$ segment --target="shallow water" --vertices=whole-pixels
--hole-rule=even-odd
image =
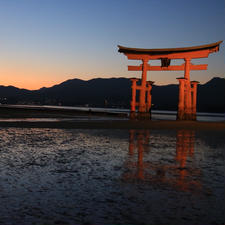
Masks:
[[[138,224],[193,224],[197,225],[224,224],[224,150],[225,144],[224,133],[209,132],[186,130],[173,131],[141,130],[86,130],[64,129],[10,128],[0,128],[0,224],[8,225],[53,224],[90,224],[94,225]]]
[[[71,118],[33,118],[0,118],[0,122],[30,122],[34,123],[43,122],[60,122],[69,121],[73,122],[78,121],[97,121],[108,120],[106,121],[113,120],[129,120],[126,118],[108,117],[98,116],[74,116]]]
[[[38,109],[66,109],[79,111],[83,111],[87,112],[91,110],[93,112],[105,112],[112,113],[116,114],[121,113],[127,116],[129,115],[130,111],[130,109],[110,108],[85,107],[66,106],[42,105],[43,106],[35,105],[8,105],[12,108],[22,108],[27,109],[25,108]],[[197,121],[206,121],[217,122],[224,121],[225,119],[225,114],[223,113],[219,113],[197,112],[196,117],[197,115]],[[153,110],[151,111],[152,115],[152,120],[176,120],[177,111],[161,110]],[[90,118],[90,116],[79,116],[76,118],[73,116],[74,119],[85,120],[98,120],[105,119],[109,120],[118,119],[118,117],[108,117],[110,116],[105,117],[93,116],[93,114]],[[28,122],[35,122],[34,118],[30,118],[29,117]],[[62,119],[57,118],[57,120],[66,120],[66,118],[60,118]],[[7,120],[3,118],[1,119],[0,117],[0,121],[5,121]],[[20,120],[17,118],[18,121],[22,121],[25,120],[21,118]],[[126,118],[119,118],[123,120]],[[42,118],[46,120],[48,119],[46,118]]]

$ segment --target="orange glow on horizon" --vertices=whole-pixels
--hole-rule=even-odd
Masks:
[[[51,64],[47,64],[31,61],[26,61],[21,59],[16,61],[14,60],[8,61],[10,60],[4,60],[0,62],[0,85],[9,86],[14,86],[18,88],[31,90],[35,90],[39,89],[43,87],[50,87],[61,83],[69,79],[76,79],[74,78],[86,80],[94,78],[95,74],[93,73],[89,76],[84,75],[84,72],[88,74],[87,71],[82,72],[77,68],[72,68],[66,67],[62,63],[62,65],[57,63],[53,65]],[[76,71],[76,75],[74,75],[73,71]]]
[[[7,86],[13,86],[21,89],[36,90],[37,90],[43,87],[50,87],[58,84],[64,81],[65,80],[52,80],[50,81],[46,79],[47,80],[42,80],[38,79],[38,78],[34,80],[33,77],[23,79],[13,80],[12,77],[4,77],[4,81],[0,76],[0,85]],[[22,78],[21,76],[20,78]]]
[[[8,67],[1,67],[0,65],[0,85],[7,86],[12,86],[23,89],[33,90],[37,90],[43,87],[51,87],[55,85],[59,84],[67,80],[76,78],[85,80],[94,78],[95,77],[85,76],[78,76],[71,74],[67,75],[69,74],[67,72],[60,69],[58,71],[54,71],[47,68],[37,69],[36,67],[35,69],[29,68],[20,68],[16,67],[12,68]],[[76,73],[79,74],[81,73]]]
[[[123,76],[118,76],[110,75],[110,73],[104,71],[100,71],[96,68],[88,69],[90,67],[82,68],[67,68],[63,65],[58,65],[57,63],[54,67],[51,65],[45,65],[43,66],[37,65],[31,62],[22,63],[19,61],[14,61],[10,62],[6,61],[0,62],[0,85],[9,86],[14,86],[18,88],[32,90],[37,90],[43,87],[51,87],[58,84],[70,79],[75,79],[88,80],[96,78],[104,78],[121,77]],[[128,77],[124,73],[123,77]]]
[[[9,76],[6,75],[5,74],[3,79],[1,75],[0,78],[0,85],[7,86],[13,86],[22,89],[35,90],[39,89],[43,87],[50,87],[64,81],[63,79],[57,79],[51,80],[47,79],[47,76],[44,80],[42,77],[34,76],[29,76],[31,77],[24,75],[17,75],[17,79],[16,80],[13,76]]]
[[[102,76],[84,76],[86,75],[80,76],[73,75],[57,76],[52,76],[48,75],[44,76],[45,75],[41,76],[35,74],[30,76],[26,74],[27,75],[21,74],[17,74],[16,79],[15,80],[15,76],[9,75],[5,74],[4,72],[4,76],[0,75],[0,85],[7,86],[13,86],[22,89],[33,90],[37,90],[41,88],[46,87],[46,88],[54,86],[71,79],[78,79],[85,80],[85,81],[97,78],[106,78],[104,79],[115,77],[115,76],[106,77]]]

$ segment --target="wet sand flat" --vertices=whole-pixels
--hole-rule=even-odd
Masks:
[[[218,130],[168,129],[72,129],[0,127],[0,224],[9,225],[52,224],[78,224],[107,225],[122,224],[139,225],[150,224],[187,225],[191,224],[200,225],[224,224],[224,181],[224,149],[225,145],[224,133]]]

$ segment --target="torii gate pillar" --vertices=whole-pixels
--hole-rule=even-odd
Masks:
[[[183,120],[185,112],[184,107],[184,102],[185,90],[184,92],[185,88],[185,84],[186,80],[185,78],[177,78],[179,81],[179,97],[178,104],[177,119],[179,120]]]
[[[200,83],[197,81],[191,81],[192,95],[191,94],[192,99],[191,97],[192,103],[192,120],[196,120],[196,113],[197,97],[197,85]]]
[[[151,97],[152,84],[155,82],[150,81],[146,81],[146,79],[142,79],[141,81],[141,85],[137,85],[137,83],[140,79],[135,78],[131,78],[132,85],[131,86],[132,92],[132,96],[130,104],[131,108],[130,115],[130,119],[151,119],[151,102],[152,96]],[[136,94],[139,89],[140,92],[139,97],[139,101],[140,102],[136,101]],[[136,112],[136,107],[138,107],[138,112]]]
[[[184,77],[182,78],[177,78],[179,81],[179,96],[178,105],[177,116],[177,120],[196,120],[196,111],[197,91],[197,84],[200,82],[194,81],[190,81],[190,70],[191,60],[192,59],[188,58],[186,59],[185,60],[185,70]]]
[[[142,77],[141,82],[140,93],[139,108],[139,112],[141,113],[145,113],[146,111],[146,87],[147,71],[147,66],[148,60],[144,59],[141,61],[143,61],[142,72]]]
[[[189,73],[190,69],[190,59],[185,59],[185,71],[184,78],[177,78],[179,81],[179,96],[178,105],[177,116],[177,120],[196,120],[197,91],[197,86],[199,82],[197,81],[190,81],[190,77]]]

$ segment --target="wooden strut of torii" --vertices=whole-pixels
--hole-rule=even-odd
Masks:
[[[207,70],[207,64],[195,65],[191,63],[192,59],[202,58],[206,58],[210,55],[208,54],[219,51],[219,47],[222,41],[219,42],[198,46],[178,48],[151,49],[133,48],[126,47],[118,45],[118,52],[122,53],[127,56],[128,60],[140,60],[143,62],[138,66],[128,66],[128,71],[142,71],[141,83],[139,86],[136,82],[140,79],[134,78],[131,79],[132,83],[132,92],[131,107],[130,118],[133,119],[137,118],[140,119],[151,119],[151,92],[153,81],[147,81],[147,71],[184,71],[184,77],[177,78],[179,82],[179,98],[177,116],[177,120],[196,120],[197,89],[198,81],[190,81],[190,70]],[[171,61],[175,59],[184,59],[184,64],[180,65],[170,65]],[[161,60],[161,66],[153,66],[149,64],[149,60]],[[139,99],[139,103],[136,99],[136,92],[140,90]],[[136,106],[139,109],[136,113]]]

